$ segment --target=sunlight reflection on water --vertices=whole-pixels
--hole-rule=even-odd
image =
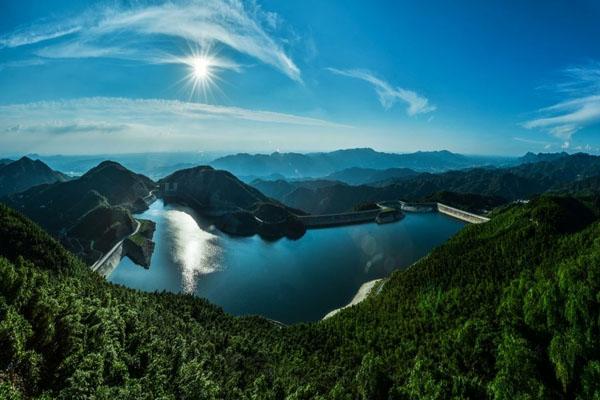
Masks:
[[[183,290],[186,293],[192,293],[195,291],[198,279],[201,275],[215,272],[221,268],[219,262],[221,254],[221,247],[218,242],[220,237],[201,229],[195,219],[188,213],[181,211],[170,209],[164,213],[165,223],[165,229],[168,234],[166,237],[170,240],[171,254],[173,261],[181,270]]]

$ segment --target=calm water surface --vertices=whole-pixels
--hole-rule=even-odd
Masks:
[[[465,223],[437,213],[409,214],[399,222],[384,225],[368,224],[312,230],[296,241],[284,239],[273,242],[264,241],[258,236],[246,238],[231,237],[216,230],[190,209],[174,205],[166,205],[158,199],[147,211],[137,216],[155,221],[157,225],[154,239],[156,246],[151,265],[147,270],[124,258],[108,278],[112,282],[147,291],[166,291],[191,293],[206,298],[234,315],[257,314],[286,323],[317,320],[333,309],[347,304],[362,284],[370,280],[387,276],[392,270],[405,268],[458,231]]]

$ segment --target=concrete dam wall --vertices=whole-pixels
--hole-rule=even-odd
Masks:
[[[479,223],[483,223],[489,221],[489,218],[485,217],[462,210],[442,204],[443,203],[437,203],[437,208],[438,212],[445,214],[464,221],[475,224]]]
[[[312,215],[300,216],[296,217],[308,228],[313,228],[337,226],[355,224],[370,222],[374,221],[381,211],[381,208],[372,210],[353,212],[334,214]]]

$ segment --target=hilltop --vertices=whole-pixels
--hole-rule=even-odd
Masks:
[[[266,196],[256,189],[244,183],[229,172],[215,169],[207,165],[177,171],[159,181],[161,188],[160,194],[166,201],[188,205],[200,214],[212,218],[219,229],[229,234],[245,236],[259,234],[267,238],[278,238],[284,236],[296,238],[302,236],[305,230],[303,224],[298,221],[292,210]]]
[[[16,161],[4,160],[0,163],[0,197],[20,192],[37,185],[68,181],[69,178],[61,172],[55,171],[39,160],[33,160],[27,157],[23,157]]]

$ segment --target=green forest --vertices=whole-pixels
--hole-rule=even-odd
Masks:
[[[541,196],[526,204],[509,205],[493,212],[489,223],[469,226],[407,270],[392,273],[379,293],[323,322],[282,327],[259,317],[232,317],[207,301],[187,295],[141,292],[108,283],[27,218],[0,204],[0,399],[393,399],[585,399],[600,398],[600,199]]]

